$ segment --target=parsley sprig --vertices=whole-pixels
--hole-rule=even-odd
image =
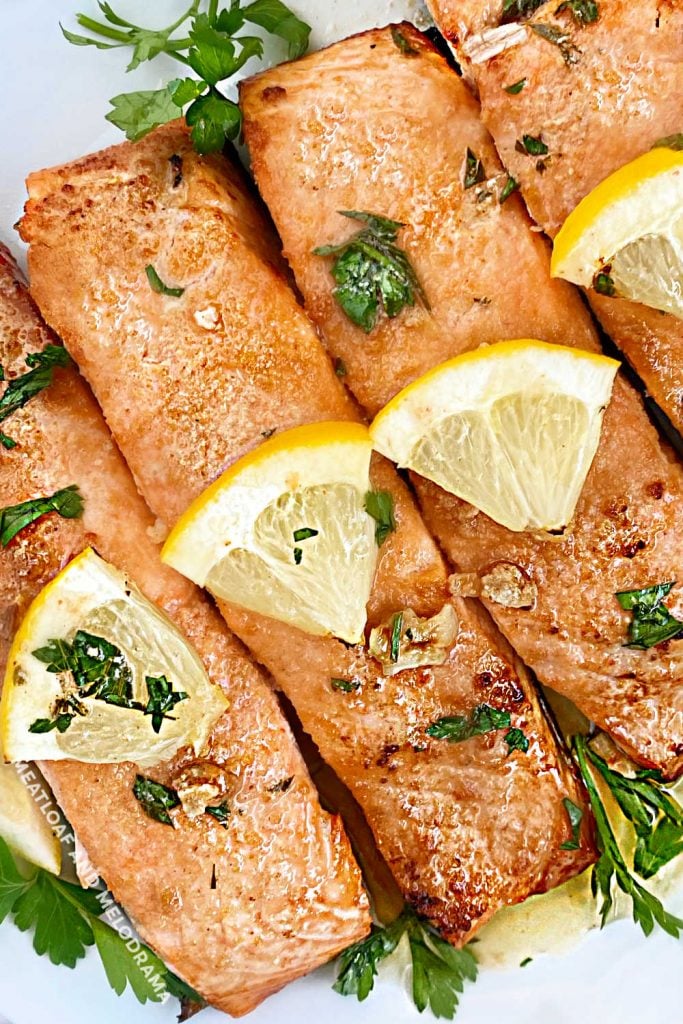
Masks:
[[[364,509],[375,521],[375,539],[377,546],[381,547],[389,535],[396,530],[396,523],[394,511],[394,501],[391,492],[383,490],[369,491],[365,494]]]
[[[367,333],[373,330],[379,318],[381,308],[389,319],[396,317],[406,307],[413,307],[418,299],[426,309],[430,308],[425,293],[405,252],[395,244],[398,233],[405,224],[372,213],[359,211],[338,211],[342,216],[362,222],[365,226],[345,242],[318,246],[312,253],[321,256],[336,256],[331,273],[337,285],[333,293],[339,305],[351,321]]]
[[[83,499],[76,485],[71,485],[50,495],[31,499],[13,506],[8,506],[0,510],[0,546],[5,547],[26,527],[51,512],[56,512],[63,518],[69,519],[80,518],[83,512]]]
[[[485,703],[476,706],[467,716],[448,716],[440,718],[427,727],[426,732],[428,736],[439,739],[445,739],[452,743],[459,743],[476,736],[506,728],[505,740],[508,746],[508,753],[516,749],[526,752],[529,747],[529,740],[520,728],[511,728],[511,717],[508,711],[496,709]]]
[[[156,127],[176,118],[184,111],[195,149],[201,154],[221,150],[227,139],[235,139],[241,130],[241,115],[238,105],[226,97],[219,86],[238,72],[250,58],[263,56],[263,42],[259,36],[239,34],[246,24],[254,25],[284,40],[288,45],[288,58],[293,59],[306,52],[311,28],[294,15],[282,0],[256,0],[243,6],[243,0],[230,0],[229,7],[218,9],[218,0],[209,0],[204,10],[203,0],[195,0],[172,24],[160,29],[144,28],[119,16],[108,2],[98,2],[104,22],[79,13],[76,17],[77,24],[92,34],[82,35],[61,28],[68,42],[78,46],[93,46],[99,49],[132,49],[132,56],[126,70],[133,71],[142,63],[163,53],[199,76],[174,79],[163,89],[119,94],[110,101],[113,109],[105,117],[123,131],[130,141],[138,140]]]
[[[655,784],[659,774],[649,771],[637,771],[632,779],[613,770],[591,747],[586,736],[575,736],[573,742],[573,750],[589,796],[596,826],[596,837],[600,857],[592,871],[592,887],[594,896],[602,899],[600,911],[603,926],[613,906],[613,882],[632,900],[633,918],[647,936],[653,931],[655,923],[672,936],[678,937],[683,925],[683,921],[668,913],[658,899],[640,884],[631,872],[618,844],[594,777],[595,772],[605,781],[622,812],[634,825],[638,839],[634,869],[642,877],[650,877],[679,851],[682,837],[683,811],[672,798]]]
[[[620,591],[615,595],[622,609],[632,612],[632,620],[629,624],[628,636],[629,641],[625,646],[637,649],[645,650],[680,636],[683,632],[683,622],[674,617],[663,602],[674,586],[675,580],[638,590]]]
[[[64,639],[51,638],[44,647],[33,650],[32,655],[45,665],[49,673],[70,676],[76,691],[56,700],[53,719],[36,719],[28,730],[33,733],[44,733],[54,730],[64,734],[77,714],[83,716],[88,713],[81,700],[89,697],[117,707],[138,711],[150,716],[153,731],[158,734],[164,721],[173,717],[170,713],[179,702],[188,699],[188,693],[175,690],[165,675],[145,677],[148,694],[147,705],[133,699],[133,672],[123,652],[117,646],[103,638],[83,630],[77,630],[71,643]]]
[[[52,383],[55,367],[66,367],[71,363],[66,349],[49,343],[41,352],[31,353],[25,359],[29,371],[9,381],[0,400],[0,423],[25,405],[32,398],[46,388]],[[0,443],[7,449],[15,448],[17,443],[0,430]],[[5,380],[4,368],[0,365],[0,382]]]
[[[408,938],[412,964],[412,997],[416,1007],[421,1013],[428,1005],[434,1016],[451,1020],[455,1015],[465,981],[475,982],[477,975],[477,965],[475,957],[469,948],[456,949],[443,939],[430,924],[416,916],[411,910],[406,909],[396,920],[386,927],[375,926],[368,937],[345,950],[339,958],[339,973],[333,989],[341,995],[356,995],[360,1002],[365,1000],[372,991],[379,964],[393,953],[404,935]]]
[[[124,939],[99,918],[112,903],[111,899],[101,900],[96,890],[84,890],[40,868],[32,867],[26,872],[19,871],[6,844],[0,838],[0,923],[10,916],[22,931],[34,931],[33,946],[38,955],[47,955],[54,964],[73,968],[85,955],[88,947],[96,945],[109,983],[117,994],[121,995],[129,985],[139,1002],[160,1002],[167,992],[203,1005],[203,1000],[196,992],[169,971],[156,954],[141,944],[145,957],[144,967],[152,969],[142,971],[135,958],[140,955],[136,946],[131,953]]]

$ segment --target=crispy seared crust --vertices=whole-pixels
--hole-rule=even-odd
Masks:
[[[683,93],[683,8],[680,3],[654,0],[600,0],[598,21],[580,28],[569,14],[558,19],[552,3],[547,3],[532,17],[532,22],[563,23],[580,51],[576,64],[566,67],[558,50],[530,31],[523,32],[514,46],[494,59],[467,65],[469,76],[480,91],[483,117],[505,163],[518,181],[532,216],[552,237],[581,199],[613,171],[650,149],[657,140],[681,131],[680,98]],[[683,321],[641,305],[589,293],[590,301],[605,330],[615,341],[679,431],[683,429]],[[460,31],[460,56],[488,10],[487,0],[469,0],[464,12],[459,9],[461,0],[432,0],[433,15],[447,34]],[[537,174],[535,163],[515,152],[515,141],[525,132],[536,134],[541,130],[552,155],[543,174]],[[508,96],[502,86],[526,77],[526,88],[517,96]]]
[[[406,384],[438,363],[478,345],[508,338],[533,337],[595,350],[598,340],[578,293],[563,282],[549,280],[547,244],[530,226],[517,195],[500,205],[496,188],[488,198],[463,188],[466,151],[469,146],[501,188],[506,178],[472,95],[425,38],[409,25],[400,26],[420,55],[404,58],[387,30],[372,31],[242,83],[246,135],[258,185],[269,206],[308,309],[333,354],[346,362],[350,387],[372,414]],[[604,424],[603,438],[571,528],[565,539],[547,540],[509,532],[424,480],[415,481],[427,520],[458,569],[480,575],[500,559],[519,565],[537,586],[538,597],[532,610],[510,609],[489,601],[488,608],[517,652],[542,680],[567,696],[612,735],[637,760],[674,776],[683,771],[683,643],[641,653],[624,647],[629,616],[620,610],[614,592],[683,577],[682,473],[664,453],[635,393],[619,379]],[[432,310],[416,307],[380,324],[367,338],[352,325],[334,300],[328,260],[311,255],[314,246],[343,239],[353,231],[336,213],[345,209],[369,210],[406,223],[401,239],[426,290]],[[672,608],[681,617],[683,602],[676,596]]]
[[[29,241],[33,291],[48,320],[59,330],[93,387],[149,505],[170,524],[193,498],[229,462],[260,442],[263,430],[325,419],[354,418],[357,414],[310,325],[283,279],[271,267],[265,227],[255,229],[255,211],[245,216],[242,178],[220,158],[202,159],[192,152],[183,126],[171,124],[135,146],[123,145],[68,166],[32,176],[23,233]],[[364,648],[307,636],[285,625],[224,605],[225,618],[273,674],[326,759],[356,796],[406,897],[454,942],[463,942],[501,905],[516,902],[577,872],[595,857],[588,828],[580,852],[558,851],[570,832],[561,797],[584,798],[540,711],[533,689],[481,609],[459,600],[454,603],[462,629],[448,665],[383,678]],[[375,460],[372,482],[394,493],[399,528],[384,544],[369,616],[374,623],[405,605],[431,615],[448,599],[445,567],[405,487],[385,461]],[[455,746],[425,737],[424,728],[438,716],[466,711],[485,700],[507,709],[532,740],[528,755],[510,755],[499,733]],[[151,261],[165,280],[185,286],[182,299],[162,299],[150,290],[143,270]],[[364,683],[352,696],[332,691],[329,678],[353,675]],[[183,157],[183,183],[174,189],[167,163],[173,152]]]
[[[315,968],[369,930],[368,902],[341,822],[322,811],[305,766],[268,683],[198,589],[160,562],[158,545],[149,538],[155,521],[139,496],[88,389],[74,370],[59,370],[53,384],[3,424],[19,445],[0,458],[0,507],[77,483],[86,502],[83,519],[68,521],[50,515],[26,530],[0,555],[0,618],[18,621],[37,591],[74,555],[89,544],[122,569],[175,621],[199,652],[213,681],[224,689],[231,704],[213,731],[207,758],[227,771],[232,814],[228,830],[204,816],[193,822],[183,816],[174,831],[145,817],[131,791],[137,768],[130,764],[98,766],[67,762],[44,763],[41,767],[93,864],[136,923],[142,935],[174,969],[213,1004],[234,1015],[244,1014],[287,982]],[[40,320],[4,251],[0,251],[0,360],[10,377],[25,371],[25,355],[55,341]],[[144,773],[170,784],[195,755],[181,752],[172,762]],[[285,793],[274,795],[268,788],[291,775],[295,780]],[[0,661],[6,658],[6,636]]]

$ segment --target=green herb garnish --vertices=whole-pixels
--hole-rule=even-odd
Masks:
[[[606,271],[600,271],[595,275],[591,286],[600,294],[612,297],[616,295],[616,288],[612,278]]]
[[[632,612],[633,617],[628,630],[629,641],[625,646],[645,650],[680,636],[683,631],[683,622],[675,618],[663,602],[674,586],[676,581],[670,581],[639,590],[620,591],[615,595],[622,609]]]
[[[27,526],[44,516],[52,512],[57,512],[62,518],[71,519],[80,518],[83,511],[83,500],[76,485],[72,485],[49,496],[31,499],[16,505],[3,508],[0,512],[0,545],[5,548],[16,535]]]
[[[300,542],[318,535],[319,531],[312,528],[304,527],[293,532],[293,538],[295,542]]]
[[[391,492],[385,491],[370,491],[366,493],[364,506],[365,510],[375,521],[375,538],[377,546],[381,547],[390,533],[395,532],[396,524],[394,512],[394,501]]]
[[[477,706],[466,716],[447,716],[434,721],[425,731],[429,736],[455,743],[467,740],[474,736],[496,731],[503,728],[509,729],[504,738],[508,745],[508,753],[517,748],[524,752],[528,749],[529,741],[519,728],[511,728],[511,718],[509,712],[496,709],[485,703]]]
[[[560,849],[565,850],[578,850],[580,847],[580,839],[581,825],[583,817],[583,810],[570,799],[571,798],[565,797],[562,802],[568,817],[572,832],[572,838],[560,844]]]
[[[25,405],[32,398],[52,383],[55,367],[66,367],[70,365],[70,358],[64,347],[48,344],[42,351],[30,354],[25,359],[29,371],[9,381],[0,400],[0,423]],[[10,449],[16,447],[16,442],[0,431],[0,442],[5,448]],[[0,365],[0,382],[5,380],[4,370]]]
[[[515,750],[525,753],[529,750],[529,740],[521,729],[515,727],[508,730],[504,737],[504,740],[508,746],[508,754]]]
[[[207,806],[205,809],[205,813],[212,817],[227,829],[229,825],[230,809],[227,801],[223,801],[219,806]]]
[[[683,921],[668,913],[660,901],[643,887],[632,875],[617,843],[591,769],[596,770],[606,782],[624,814],[635,824],[641,851],[635,854],[640,867],[652,867],[645,849],[651,854],[652,818],[666,800],[668,817],[661,820],[674,821],[673,802],[652,785],[654,772],[637,772],[633,780],[610,770],[605,761],[594,752],[584,736],[575,736],[573,748],[579,768],[588,792],[596,825],[596,836],[600,858],[592,872],[593,895],[603,898],[600,910],[603,927],[613,905],[612,885],[613,881],[632,900],[634,920],[647,936],[652,932],[656,923],[672,936],[678,937],[683,925]],[[681,808],[675,804],[675,815],[682,824]],[[648,837],[641,840],[647,818],[649,831]],[[646,792],[640,783],[648,784]]]
[[[499,201],[500,205],[504,204],[505,202],[510,196],[514,192],[519,189],[519,184],[515,178],[508,174],[506,182],[500,194]]]
[[[558,47],[565,63],[568,66],[577,64],[580,58],[582,52],[573,42],[571,35],[566,31],[560,27],[539,23],[530,23],[531,30],[547,41]]]
[[[105,890],[82,889],[40,868],[18,870],[6,844],[0,838],[0,922],[11,915],[17,927],[24,931],[33,931],[33,946],[37,955],[47,955],[54,964],[72,968],[85,957],[87,948],[95,944],[111,988],[120,996],[129,985],[139,1003],[164,1001],[167,992],[203,1005],[201,996],[170,972],[158,957],[146,946],[136,944],[131,952],[127,947],[127,940],[98,918],[115,903]]]
[[[652,149],[659,148],[667,148],[676,151],[683,151],[683,133],[678,133],[660,139],[653,144]]]
[[[501,22],[503,24],[522,19],[527,17],[540,7],[545,0],[504,0],[503,4]]]
[[[138,773],[133,789],[133,793],[145,814],[157,822],[174,827],[169,812],[181,804],[177,791]]]
[[[569,11],[573,16],[576,22],[582,26],[587,24],[596,22],[599,18],[599,8],[598,3],[593,0],[564,0],[555,10],[556,15],[564,11]]]
[[[170,713],[178,703],[190,698],[187,693],[180,691],[174,691],[173,684],[164,675],[157,677],[145,676],[149,698],[143,714],[152,716],[152,727],[154,732],[158,734],[165,719],[172,719],[173,717]]]
[[[390,644],[390,661],[394,663],[398,662],[400,654],[401,638],[403,623],[403,613],[399,612],[394,615],[392,622],[392,626]]]
[[[92,35],[80,35],[61,28],[68,42],[78,46],[93,46],[99,49],[132,48],[132,57],[126,70],[132,71],[142,63],[163,54],[195,73],[199,78],[174,79],[163,89],[119,94],[111,100],[112,109],[106,118],[125,132],[128,139],[136,141],[158,126],[176,118],[184,111],[195,149],[202,154],[222,149],[227,139],[236,139],[241,129],[241,114],[238,106],[217,87],[237,73],[251,57],[263,57],[263,42],[258,36],[237,34],[247,24],[258,26],[287,42],[289,60],[301,56],[308,47],[310,27],[296,17],[281,0],[253,0],[243,6],[244,0],[231,0],[230,6],[219,10],[217,0],[209,0],[204,11],[203,0],[194,0],[188,9],[170,25],[161,29],[148,29],[134,24],[116,14],[109,3],[98,2],[105,21],[99,21],[84,14],[76,14],[77,23]]]
[[[33,656],[46,665],[49,673],[70,673],[77,687],[79,698],[92,697],[114,706],[143,711],[143,706],[133,700],[133,674],[125,656],[119,648],[103,638],[79,629],[75,634],[72,644],[62,639],[50,639],[46,646],[33,651]]]
[[[309,539],[318,535],[319,531],[308,527],[304,527],[293,532],[293,538],[295,542],[300,542]],[[294,561],[296,565],[301,564],[303,553],[303,548],[295,547],[293,551]]]
[[[391,31],[392,40],[396,46],[404,56],[410,57],[419,55],[419,50],[413,46],[402,32],[397,28],[392,26]]]
[[[150,286],[154,292],[172,297],[179,297],[183,295],[185,289],[181,287],[169,287],[162,281],[154,267],[150,264],[145,267],[145,270]]]
[[[486,175],[483,163],[473,152],[468,146],[466,153],[466,159],[463,189],[467,190],[486,180]]]
[[[69,710],[55,713],[55,717],[51,719],[36,719],[29,727],[28,731],[35,734],[42,734],[47,733],[56,729],[61,734],[67,731],[71,724],[74,716],[73,712]]]
[[[549,150],[548,147],[541,138],[528,134],[524,134],[521,141],[517,141],[515,147],[516,151],[525,154],[533,156],[542,156],[548,154]]]
[[[42,734],[56,728],[60,733],[67,730],[76,714],[85,715],[87,710],[81,702],[82,698],[90,697],[118,707],[141,712],[152,717],[152,727],[155,733],[159,733],[164,719],[172,717],[169,713],[179,702],[188,698],[188,694],[174,690],[173,685],[164,675],[157,677],[145,676],[148,695],[147,706],[133,699],[133,673],[123,652],[116,646],[103,638],[79,629],[71,643],[63,639],[50,639],[46,645],[33,651],[33,656],[47,666],[47,671],[54,674],[70,673],[78,693],[57,700],[54,719],[39,719],[31,725],[29,731]]]
[[[683,849],[683,808],[661,785],[661,776],[656,770],[636,769],[632,778],[614,770],[589,745],[588,755],[592,764],[603,778],[624,815],[633,824],[637,838],[637,843],[634,860],[634,868],[640,876],[647,879],[653,876]]]
[[[332,677],[330,681],[332,689],[348,693],[358,690],[360,687],[360,682],[357,680],[349,680],[341,678],[336,678]]]
[[[520,93],[525,87],[527,83],[527,78],[523,78],[508,86],[504,87],[504,91],[510,95],[516,95]]]
[[[339,958],[339,971],[333,989],[343,995],[355,995],[359,1001],[365,1000],[372,990],[379,964],[394,952],[403,936],[407,934],[412,962],[412,998],[420,1013],[429,1006],[434,1016],[451,1020],[455,1014],[465,981],[475,982],[477,975],[477,964],[474,955],[468,947],[458,950],[445,941],[431,925],[406,909],[393,923],[385,927],[374,926],[369,937],[345,950]]]
[[[313,254],[321,256],[336,256],[331,272],[337,286],[333,293],[339,305],[354,324],[368,333],[376,326],[381,307],[388,318],[394,318],[406,307],[414,306],[417,298],[429,310],[428,301],[406,253],[395,244],[396,237],[403,224],[371,213],[356,211],[337,211],[343,216],[363,222],[366,226],[345,242],[320,246],[314,249]]]

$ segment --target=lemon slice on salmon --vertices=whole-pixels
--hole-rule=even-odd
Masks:
[[[212,684],[198,655],[169,619],[135,587],[125,575],[99,557],[91,548],[77,556],[45,587],[30,606],[10,648],[0,708],[0,740],[9,761],[70,759],[94,763],[131,761],[145,767],[171,757],[181,746],[193,746],[197,752],[204,746],[212,726],[227,704],[219,688]]]
[[[570,521],[598,445],[603,412],[608,402],[618,363],[601,355],[531,340],[515,340],[482,347],[438,366],[400,392],[378,415],[369,429],[376,449],[403,467],[407,467],[475,506],[495,521],[515,531],[533,530],[562,531]]]
[[[27,786],[35,783],[36,776],[33,769],[27,766],[22,774],[12,765],[0,763],[0,836],[8,845],[12,851],[29,862],[54,874],[59,874],[61,867],[61,845],[38,804],[33,798]],[[0,762],[2,759],[2,751],[0,747]]]
[[[290,624],[315,635],[333,635],[353,644],[362,640],[376,560],[374,522],[365,510],[372,446],[367,428],[354,422],[326,422],[295,428],[269,439],[233,465],[196,500],[179,521],[164,545],[162,559],[197,583],[208,588],[217,597]]]
[[[621,168],[598,185],[567,218],[555,239],[551,267],[553,275],[609,295],[616,295],[683,318],[683,152],[663,147],[654,149]]]

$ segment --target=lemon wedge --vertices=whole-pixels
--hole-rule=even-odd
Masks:
[[[100,558],[91,548],[77,556],[43,589],[30,606],[10,649],[0,708],[0,737],[7,761],[72,759],[92,763],[115,763],[129,760],[147,767],[172,756],[180,747],[191,745],[198,751],[203,747],[214,722],[227,705],[221,691],[211,683],[200,658],[168,618],[138,590],[124,574]]]
[[[311,634],[336,636],[352,644],[362,640],[376,560],[374,524],[364,507],[370,485],[369,470],[372,447],[367,428],[354,422],[326,422],[295,428],[269,439],[234,464],[199,497],[182,516],[164,545],[162,559],[219,598],[293,625]]]
[[[620,296],[672,314],[683,319],[683,152],[662,147],[654,149],[621,168],[598,185],[571,213],[555,238],[551,268],[552,275],[586,287],[594,286],[601,293]]]
[[[0,763],[0,836],[14,852],[27,861],[54,874],[59,874],[61,867],[61,845],[37,803],[33,798],[15,766]],[[26,779],[35,781],[35,771],[26,765]],[[0,747],[0,762],[2,759],[2,751]]]
[[[599,442],[603,411],[608,402],[618,363],[601,355],[533,340],[515,340],[484,346],[438,366],[398,393],[378,415],[369,430],[376,449],[402,467],[409,468],[475,506],[497,522],[514,531],[535,530],[562,531],[570,521]]]

